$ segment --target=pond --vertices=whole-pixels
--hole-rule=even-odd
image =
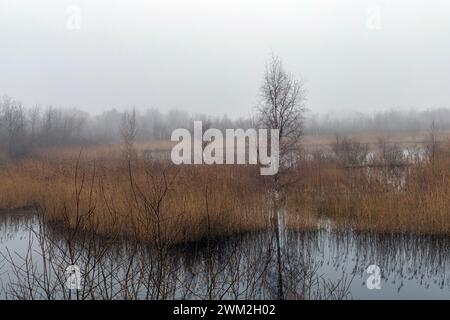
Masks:
[[[224,238],[219,240],[167,246],[161,244],[151,247],[125,239],[105,239],[92,235],[73,236],[69,232],[46,224],[36,212],[0,213],[0,299],[122,299],[256,299],[277,298],[281,274],[284,297],[290,299],[450,299],[450,238],[446,237],[391,234],[376,234],[348,232],[336,232],[326,228],[312,232],[286,232],[283,236],[281,256],[281,270],[278,266],[273,232],[263,232]],[[69,291],[67,267],[74,264],[79,268],[81,288]],[[371,275],[366,272],[369,265],[376,265],[381,269],[379,289],[369,289],[366,283]]]

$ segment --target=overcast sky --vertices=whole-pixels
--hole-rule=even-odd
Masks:
[[[272,51],[282,58],[286,68],[296,76],[304,79],[308,93],[308,108],[315,112],[369,111],[389,108],[420,109],[450,106],[450,0],[403,0],[381,1],[349,0],[141,0],[87,0],[83,1],[45,0],[0,0],[0,94],[7,94],[29,105],[33,104],[74,106],[96,113],[112,107],[121,108],[133,106],[141,108],[154,107],[164,110],[174,108],[217,115],[225,113],[232,117],[247,116],[255,105],[265,63]]]

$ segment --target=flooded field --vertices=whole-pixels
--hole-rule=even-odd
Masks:
[[[21,298],[34,299],[172,299],[176,298],[195,299],[241,299],[276,298],[280,276],[276,261],[274,235],[270,232],[256,233],[215,240],[166,247],[161,244],[150,247],[126,239],[106,239],[89,234],[75,236],[55,226],[46,225],[35,211],[16,213],[1,213],[0,221],[0,298],[15,299]],[[281,279],[286,298],[297,299],[450,299],[450,238],[446,237],[382,234],[358,234],[354,232],[335,232],[326,227],[319,231],[309,232],[284,232],[282,236],[282,260]],[[369,265],[378,265],[381,271],[380,289],[369,290],[366,283],[371,275],[366,272]],[[71,276],[67,267],[77,265],[81,274],[79,290],[69,290],[67,281]]]

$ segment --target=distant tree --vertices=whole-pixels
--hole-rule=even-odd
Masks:
[[[440,143],[438,137],[438,128],[434,120],[433,120],[430,127],[428,140],[426,143],[426,151],[429,161],[434,165],[436,161],[439,154],[440,147]]]
[[[36,146],[38,135],[39,129],[39,123],[41,119],[41,109],[39,105],[35,105],[29,110],[28,115],[30,126],[30,144],[32,148]]]
[[[5,96],[1,103],[1,117],[0,121],[3,134],[3,138],[2,141],[6,152],[9,157],[16,157],[24,155],[28,151],[27,146],[27,141],[26,122],[25,111],[21,103],[14,100],[9,97]]]
[[[130,111],[126,111],[123,115],[120,129],[124,150],[124,154],[127,159],[131,160],[135,157],[134,144],[137,132],[137,126],[136,111],[134,108]]]

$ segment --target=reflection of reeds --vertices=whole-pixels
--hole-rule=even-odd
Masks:
[[[39,218],[30,229],[29,241],[24,254],[17,254],[9,250],[0,253],[0,258],[4,259],[9,270],[7,283],[0,284],[0,298],[3,294],[9,299],[208,299],[267,299],[276,297],[277,290],[276,273],[275,245],[273,233],[262,232],[230,237],[220,240],[199,242],[168,247],[150,246],[141,242],[128,239],[117,241],[97,236],[95,230],[84,232],[74,229],[70,232],[56,228]],[[310,253],[306,252],[299,255],[297,251],[298,242],[291,240],[283,256],[283,271],[287,276],[284,283],[287,299],[343,299],[348,297],[349,284],[348,280],[326,281],[316,272],[318,267]],[[66,285],[66,277],[65,270],[68,265],[77,265],[81,272],[81,287],[77,290],[69,290]]]

